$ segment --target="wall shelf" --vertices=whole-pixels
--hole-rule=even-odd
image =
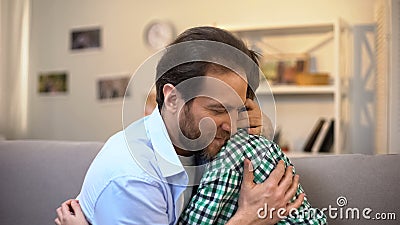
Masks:
[[[315,123],[322,118],[335,120],[333,149],[330,154],[339,154],[344,152],[345,126],[347,122],[346,110],[348,86],[348,77],[347,54],[348,48],[347,43],[349,27],[343,20],[339,19],[333,21],[324,21],[317,23],[279,24],[274,24],[262,27],[258,26],[246,27],[221,26],[234,33],[243,40],[253,49],[266,56],[281,54],[309,54],[313,68],[310,72],[322,72],[330,74],[330,85],[309,86],[289,85],[271,85],[271,91],[267,82],[261,82],[256,94],[258,94],[261,106],[268,107],[265,103],[272,91],[275,101],[277,126],[282,127],[282,135],[286,140],[292,153],[300,153]]]
[[[223,28],[240,35],[242,34],[247,36],[249,34],[253,36],[256,35],[291,35],[295,34],[320,33],[325,33],[330,32],[334,30],[334,24],[331,22],[323,22],[321,23],[314,23],[292,24],[286,24],[272,25],[266,26],[244,27],[224,26]]]
[[[335,87],[332,85],[307,86],[289,85],[271,85],[272,93],[276,95],[283,95],[304,94],[326,94],[333,95],[335,92]],[[263,83],[262,82],[256,92],[258,94],[270,94],[270,91],[267,84]]]

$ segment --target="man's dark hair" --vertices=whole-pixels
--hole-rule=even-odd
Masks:
[[[175,59],[183,56],[186,54],[214,54],[216,53],[202,52],[201,46],[191,45],[187,48],[176,50],[167,48],[166,52],[160,60],[157,66],[156,85],[156,99],[160,113],[162,108],[164,100],[163,88],[165,84],[173,84],[176,88],[178,84],[191,78],[203,76],[211,69],[218,72],[223,72],[231,69],[224,67],[224,66],[207,61],[197,61],[182,63],[178,65],[174,64],[177,60]],[[172,46],[180,43],[192,41],[212,41],[221,43],[232,46],[247,55],[252,61],[250,66],[243,66],[243,59],[224,59],[233,63],[241,69],[244,69],[247,79],[248,84],[246,96],[248,98],[254,99],[255,95],[253,91],[259,86],[258,59],[258,55],[253,51],[248,49],[243,41],[235,37],[234,35],[227,31],[219,28],[205,26],[203,27],[196,27],[187,30],[178,36],[169,46]],[[208,57],[212,62],[212,59],[219,56],[209,55]],[[248,62],[244,64],[250,64]]]

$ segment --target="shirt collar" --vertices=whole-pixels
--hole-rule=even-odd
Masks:
[[[151,142],[157,162],[163,176],[166,178],[178,175],[177,177],[182,178],[182,174],[179,173],[184,173],[183,177],[186,177],[185,182],[187,182],[187,176],[183,167],[180,161],[169,137],[168,133],[163,120],[157,106],[152,113],[152,114],[145,118],[144,122],[145,126],[146,132]],[[181,182],[178,183],[181,184]]]

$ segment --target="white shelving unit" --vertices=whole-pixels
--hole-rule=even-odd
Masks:
[[[271,85],[271,89],[276,101],[278,124],[287,122],[286,127],[282,127],[283,131],[282,136],[288,135],[289,141],[292,148],[292,154],[301,154],[303,146],[308,136],[317,120],[322,117],[335,120],[333,153],[338,154],[343,153],[344,146],[345,128],[347,122],[348,72],[348,55],[346,46],[348,45],[348,25],[340,19],[332,21],[313,23],[270,25],[254,27],[244,27],[222,26],[247,42],[250,47],[263,54],[294,54],[308,53],[311,57],[311,67],[312,72],[326,72],[330,74],[331,81],[330,85],[312,86],[284,85]],[[269,95],[268,85],[261,83],[257,92],[258,96]],[[305,119],[307,122],[302,121],[301,115],[305,115]],[[286,111],[278,111],[283,107]],[[284,106],[280,107],[281,101]]]
[[[309,86],[289,85],[272,85],[271,87],[273,95],[285,95],[306,94],[314,95],[323,94],[329,94],[334,95],[335,93],[335,89],[334,85],[321,85]],[[268,86],[262,83],[261,83],[259,88],[257,90],[257,94],[270,94],[270,91],[268,90]]]

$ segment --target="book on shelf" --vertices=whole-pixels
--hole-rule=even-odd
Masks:
[[[332,119],[319,118],[314,126],[314,127],[307,140],[306,143],[303,148],[304,152],[310,152],[314,153],[323,152],[331,152],[331,150],[333,145],[334,137],[334,120]]]
[[[331,123],[329,120],[325,120],[323,125],[321,129],[313,146],[311,151],[314,153],[316,153],[320,152],[321,149],[327,136],[328,135],[329,135],[330,122]]]
[[[333,146],[334,138],[334,125],[335,121],[332,119],[329,123],[329,127],[327,132],[325,136],[324,134],[324,138],[321,145],[319,149],[319,152],[331,152],[332,146]]]
[[[321,119],[318,119],[316,124],[315,124],[313,129],[309,136],[303,149],[305,153],[306,152],[311,152],[315,142],[317,139],[318,135],[320,132],[325,122],[325,119],[323,118],[319,118]]]

